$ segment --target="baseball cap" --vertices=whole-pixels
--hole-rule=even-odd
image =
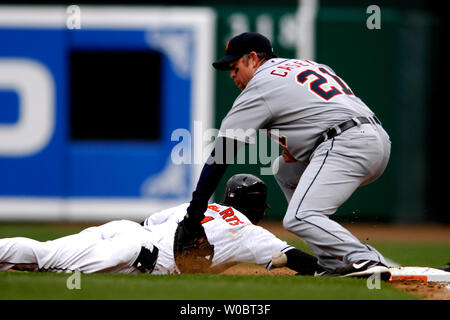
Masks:
[[[271,55],[271,57],[278,57],[273,53],[273,49],[270,40],[261,34],[254,32],[245,32],[234,37],[228,41],[226,48],[226,53],[224,57],[216,61],[212,64],[214,68],[221,71],[230,70],[230,63],[239,59],[244,55],[254,51],[258,53],[267,53]]]

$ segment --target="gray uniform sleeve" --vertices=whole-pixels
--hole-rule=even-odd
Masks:
[[[232,107],[226,116],[222,121],[218,136],[228,137],[226,138],[235,139],[247,143],[255,143],[255,136],[259,128],[264,128],[271,119],[272,115],[270,110],[263,96],[255,82],[250,81],[247,87],[238,97],[235,101]]]

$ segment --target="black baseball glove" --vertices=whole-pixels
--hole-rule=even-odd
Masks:
[[[189,219],[187,214],[184,219],[179,223],[175,233],[174,246],[173,246],[175,262],[181,273],[203,273],[208,272],[214,255],[214,246],[210,244],[207,238],[203,227],[200,222]]]

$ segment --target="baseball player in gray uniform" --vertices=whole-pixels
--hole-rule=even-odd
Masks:
[[[243,33],[228,41],[225,57],[213,63],[214,69],[230,71],[230,76],[242,91],[221,124],[218,141],[209,161],[205,164],[185,218],[179,226],[180,236],[174,242],[196,243],[192,239],[205,238],[198,222],[203,215],[207,201],[212,194],[227,166],[226,160],[230,153],[221,146],[233,144],[237,147],[253,140],[245,133],[260,129],[277,130],[278,134],[271,136],[280,143],[283,150],[282,155],[273,164],[273,173],[289,204],[283,222],[283,226],[303,239],[318,258],[318,264],[325,270],[320,275],[367,276],[378,273],[386,280],[390,276],[386,260],[376,249],[361,242],[346,229],[329,218],[352,194],[358,187],[374,181],[383,173],[389,160],[391,143],[388,135],[378,119],[365,103],[358,98],[344,81],[328,66],[311,61],[279,58],[274,55],[270,41],[259,33]]]

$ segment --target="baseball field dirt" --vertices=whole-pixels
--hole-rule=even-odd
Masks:
[[[444,225],[386,225],[364,224],[344,224],[344,226],[363,242],[374,241],[380,243],[393,241],[397,243],[401,242],[418,243],[431,243],[450,244],[450,226]],[[430,300],[450,300],[450,283],[409,281],[394,281],[389,284],[399,289],[407,291],[423,299]],[[239,264],[222,272],[227,274],[278,275],[294,275],[296,272],[286,268],[280,268],[269,271],[262,267],[244,264]],[[266,222],[261,225],[280,237],[286,240],[294,236],[282,227],[281,222]],[[450,251],[448,259],[450,263]]]

